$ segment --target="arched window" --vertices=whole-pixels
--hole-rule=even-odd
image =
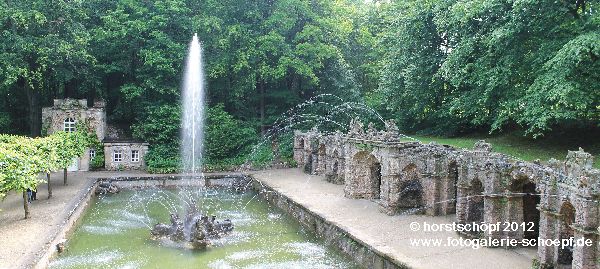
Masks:
[[[64,120],[64,131],[67,132],[75,132],[76,130],[76,122],[74,118],[69,117]]]

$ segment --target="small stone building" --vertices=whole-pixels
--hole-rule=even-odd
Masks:
[[[332,183],[344,185],[345,196],[351,198],[370,199],[378,202],[382,211],[390,215],[399,214],[454,215],[457,223],[467,224],[524,223],[528,229],[506,229],[490,232],[463,232],[462,236],[500,239],[507,238],[519,240],[562,240],[572,238],[576,241],[587,240],[592,242],[591,246],[560,247],[537,244],[539,268],[596,268],[600,259],[600,220],[600,170],[592,168],[593,156],[581,150],[569,151],[565,161],[550,160],[546,165],[538,161],[525,162],[503,154],[493,152],[490,144],[480,141],[470,151],[433,143],[423,144],[400,135],[393,121],[387,121],[385,130],[377,130],[370,124],[366,130],[360,121],[354,119],[347,134],[337,133],[325,135],[313,130],[306,132],[296,132],[294,139],[294,159],[306,173],[323,175]]]
[[[145,168],[144,158],[148,150],[148,143],[143,143],[132,141],[105,141],[104,148],[105,168],[108,170],[140,170]]]
[[[44,136],[59,131],[63,131],[70,132],[75,131],[79,128],[86,128],[88,132],[93,132],[104,145],[105,157],[104,162],[106,170],[120,170],[145,169],[144,157],[148,150],[148,144],[139,141],[125,140],[109,136],[109,129],[106,122],[105,102],[101,101],[94,102],[93,106],[89,107],[86,99],[55,99],[52,107],[44,107],[42,110],[42,131]],[[96,149],[88,149],[81,157],[75,160],[73,164],[68,170],[75,171],[88,171],[90,168],[91,159],[96,156]]]
[[[42,108],[42,135],[48,135],[60,131],[64,131],[68,132],[75,131],[79,128],[87,128],[89,132],[95,133],[100,141],[104,139],[106,128],[106,115],[104,101],[95,102],[93,106],[89,107],[86,99],[54,99],[54,103],[52,107],[46,107]],[[90,167],[90,160],[94,154],[93,150],[87,150],[87,152],[73,163],[68,169],[72,171],[88,171]]]

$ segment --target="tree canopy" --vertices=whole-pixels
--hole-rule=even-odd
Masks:
[[[383,35],[388,48],[385,55],[380,87],[381,95],[386,97],[387,109],[395,112],[405,128],[417,130],[430,129],[435,132],[455,133],[476,128],[486,128],[491,131],[498,131],[507,126],[518,125],[534,136],[542,135],[554,129],[575,125],[598,127],[600,123],[600,81],[598,75],[599,66],[600,20],[597,1],[520,1],[487,0],[483,1],[409,1],[393,5],[391,13],[401,15],[388,17],[391,27]],[[395,97],[392,102],[387,99],[390,95]]]
[[[599,2],[594,0],[544,1],[518,0],[438,0],[416,1],[309,0],[207,1],[172,0],[164,1],[97,0],[53,1],[28,0],[0,2],[0,94],[0,132],[40,136],[40,107],[50,105],[51,99],[68,97],[106,100],[109,123],[129,128],[134,137],[151,143],[150,158],[153,164],[171,166],[177,163],[174,148],[179,147],[180,83],[188,43],[195,32],[202,41],[208,89],[209,119],[207,150],[215,159],[237,158],[289,109],[321,94],[332,94],[347,101],[369,104],[386,118],[395,118],[404,133],[420,132],[453,135],[476,131],[501,132],[507,129],[521,129],[535,137],[571,127],[600,128],[600,27]],[[218,134],[240,138],[226,145],[220,143],[225,137],[214,137]],[[225,126],[213,126],[219,122],[211,119],[228,121]],[[243,128],[228,128],[240,124]]]

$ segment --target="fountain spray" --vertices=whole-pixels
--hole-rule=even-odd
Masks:
[[[202,48],[196,33],[195,33],[190,43],[184,71],[181,100],[183,105],[182,109],[181,136],[182,139],[181,150],[182,163],[184,172],[197,173],[202,171],[202,158],[204,142],[205,101],[205,84],[202,54]]]

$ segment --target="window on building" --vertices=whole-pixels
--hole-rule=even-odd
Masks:
[[[140,158],[139,160],[139,151],[137,150],[132,150],[131,153],[131,161],[134,162],[139,162]]]
[[[113,152],[113,162],[122,162],[123,160],[123,152],[121,150],[117,150]]]
[[[67,132],[75,132],[76,130],[76,122],[74,118],[69,117],[64,120],[64,131]]]
[[[90,149],[89,154],[90,160],[94,159],[96,155],[96,151],[94,149]]]

